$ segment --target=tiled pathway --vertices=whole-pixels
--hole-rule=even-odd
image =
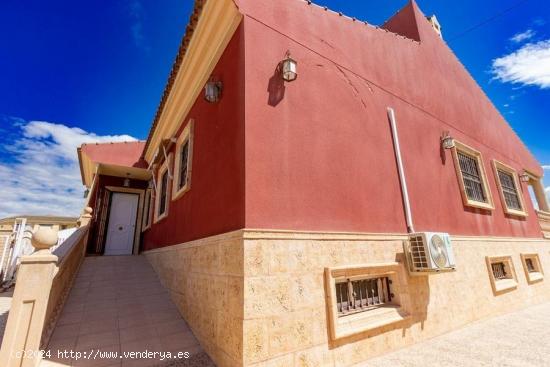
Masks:
[[[130,352],[188,352],[192,356],[200,356],[204,360],[202,349],[189,328],[170,299],[166,290],[160,283],[153,269],[143,256],[105,256],[86,258],[79,272],[50,341],[48,348],[52,354],[48,362],[44,361],[41,366],[154,366],[169,362],[160,358],[140,359],[121,355]],[[102,352],[115,352],[119,355],[115,358],[99,358]],[[72,358],[58,353],[66,350],[74,352]],[[80,359],[76,359],[76,352],[80,352]],[[199,366],[191,362],[189,365]]]

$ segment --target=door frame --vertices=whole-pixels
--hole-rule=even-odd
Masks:
[[[110,186],[106,186],[105,189],[111,192],[111,198],[113,193],[122,193],[137,194],[139,198],[136,216],[136,222],[133,245],[132,255],[137,255],[139,251],[140,242],[141,236],[141,231],[143,211],[144,199],[144,190],[140,189],[136,189],[121,187]],[[108,225],[108,218],[107,223],[105,227],[105,231],[107,231]],[[111,205],[109,205],[109,216],[110,218]],[[105,251],[105,244],[103,247],[103,254]],[[105,239],[108,236],[104,235]]]

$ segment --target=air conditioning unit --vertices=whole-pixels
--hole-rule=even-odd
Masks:
[[[456,267],[450,235],[446,233],[424,232],[419,233],[413,233],[409,234],[409,241],[405,242],[404,247],[409,266],[409,270],[411,274],[430,272],[436,272],[454,270]]]

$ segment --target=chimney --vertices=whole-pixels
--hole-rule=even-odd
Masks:
[[[442,38],[442,33],[440,24],[435,15],[431,15],[426,17],[428,21],[431,25],[435,32]]]

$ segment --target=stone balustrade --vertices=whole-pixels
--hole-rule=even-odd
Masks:
[[[37,367],[42,358],[38,352],[42,348],[47,345],[50,333],[53,329],[80,265],[85,255],[89,225],[92,209],[86,207],[79,219],[80,228],[70,237],[66,241],[71,248],[65,249],[62,258],[52,254],[51,249],[58,241],[57,231],[50,228],[40,227],[32,234],[31,242],[36,252],[28,256],[22,256],[17,274],[17,279],[7,323],[0,351],[0,366]]]
[[[537,214],[541,228],[542,231],[545,238],[549,238],[550,240],[550,213],[541,211],[537,211]]]

